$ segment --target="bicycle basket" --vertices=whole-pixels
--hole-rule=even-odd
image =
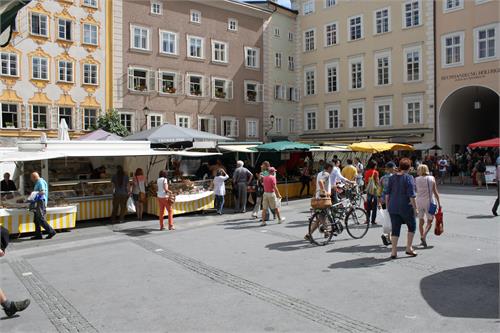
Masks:
[[[324,209],[330,207],[332,204],[331,198],[322,198],[316,199],[318,198],[312,198],[311,201],[311,207],[314,209]]]

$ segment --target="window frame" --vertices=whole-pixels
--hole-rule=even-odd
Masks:
[[[374,85],[377,87],[384,87],[392,85],[392,52],[389,50],[385,50],[381,51],[375,52],[374,57]],[[387,57],[388,59],[388,83],[385,83],[379,84],[378,68],[378,60]]]
[[[0,128],[3,129],[17,129],[21,128],[21,116],[20,112],[21,106],[19,103],[7,102],[0,102]],[[13,114],[15,114],[15,126],[3,126],[4,121],[3,116],[3,105],[8,105],[9,107],[9,112],[7,113]],[[16,109],[15,112],[10,112],[10,110],[14,105]]]
[[[310,28],[303,31],[303,52],[312,52],[316,50],[317,43],[316,42],[316,28]],[[312,38],[312,44],[313,48],[311,49],[307,49],[308,43],[306,43],[306,40],[309,38],[305,35],[310,32],[312,32],[313,33]]]
[[[20,66],[19,61],[20,57],[19,54],[15,53],[16,52],[2,51],[0,49],[0,76],[5,77],[17,77],[17,79],[20,75]],[[3,72],[3,65],[2,67],[3,60],[1,59],[1,55],[2,55],[4,54],[8,55],[7,64],[7,72],[9,73],[5,74]],[[12,70],[11,65],[12,65],[12,61],[11,56],[14,55],[15,57],[15,75],[11,74]]]
[[[82,40],[82,44],[96,46],[100,45],[99,44],[99,26],[89,23],[85,23],[83,24],[82,25],[82,36],[83,36]],[[85,27],[87,26],[96,28],[95,29],[95,37],[96,43],[92,43],[92,34],[93,32],[91,28],[90,32],[90,42],[86,41],[85,40]],[[149,37],[149,32],[148,34],[148,39]]]
[[[120,118],[120,123],[131,133],[135,132],[134,131],[135,121],[135,114],[132,112],[119,112]],[[128,128],[126,124],[124,124],[122,119],[122,115],[130,117],[129,122],[130,120],[130,129]]]
[[[178,56],[179,54],[179,33],[177,32],[167,30],[159,29],[158,35],[159,39],[159,53],[162,55],[174,56]],[[166,52],[163,48],[163,44],[164,40],[163,36],[166,34],[170,34],[175,36],[174,46],[175,52],[171,53],[172,52]]]
[[[151,92],[156,90],[156,81],[155,72],[148,68],[136,66],[131,66],[127,68],[127,89],[132,92],[137,93],[146,93]],[[143,90],[131,89],[130,86],[130,73],[131,69],[133,71],[144,71],[146,75],[145,76],[144,78],[145,82],[145,89]],[[153,86],[151,88],[151,86],[152,81],[153,82]]]
[[[186,96],[191,97],[198,98],[202,98],[207,96],[207,91],[205,90],[209,88],[207,86],[206,88],[205,80],[206,76],[202,74],[194,73],[186,73],[186,93],[185,91]],[[201,92],[199,95],[193,94],[191,92],[191,80],[190,82],[191,77],[199,77],[200,79],[200,83]]]
[[[441,35],[441,68],[448,68],[459,67],[464,65],[465,31],[458,31],[449,33]],[[446,38],[452,38],[457,37],[457,35],[460,39],[460,45],[459,43],[460,50],[459,55],[460,53],[460,62],[455,62],[448,64],[446,63],[447,57],[447,51]]]
[[[186,114],[175,114],[175,125],[184,128],[192,128],[191,125],[192,121],[191,120],[191,116]],[[187,127],[181,125],[181,120],[186,120],[187,118]]]
[[[337,5],[338,3],[338,1],[336,0],[324,0],[324,8],[326,9],[331,8]],[[334,4],[329,4],[330,1],[334,2],[332,3]]]
[[[217,122],[216,118],[212,115],[198,115],[198,130],[203,132],[208,133],[217,134]],[[202,128],[201,124],[203,120],[208,120],[209,122],[208,127],[210,127],[210,125],[211,122],[213,125],[213,131],[210,131],[210,128],[209,129],[208,131],[203,131]]]
[[[443,13],[448,13],[464,9],[464,0],[458,0],[459,2],[459,4],[450,8],[447,7],[447,0],[443,0],[442,3],[443,3],[442,7]]]
[[[293,56],[288,56],[288,70],[291,71],[295,71],[295,57]]]
[[[147,128],[148,130],[154,128],[161,126],[163,123],[163,115],[160,113],[149,113],[147,116],[148,120],[147,121]],[[152,122],[153,117],[155,117],[155,122],[154,122],[156,126],[151,126],[153,125]],[[159,117],[159,125],[157,125],[157,117]]]
[[[221,77],[212,76],[211,79],[211,98],[216,100],[227,101],[232,100],[233,98],[233,81],[229,79]],[[215,81],[224,81],[224,83],[223,92],[227,95],[224,97],[217,97],[216,94],[216,88]]]
[[[95,124],[97,124],[97,120],[99,117],[99,110],[98,108],[94,108],[84,107],[83,110],[82,117],[83,115],[82,129],[86,131],[88,131],[92,130],[92,127],[91,126],[87,127],[87,120],[94,118],[95,118]],[[90,111],[91,110],[95,110],[95,115],[94,117],[86,115],[86,111]]]
[[[75,111],[73,107],[69,106],[65,106],[61,105],[62,106],[57,106],[57,123],[60,124],[62,119],[65,119],[65,121],[67,117],[70,117],[70,122],[66,121],[69,131],[74,129],[73,123],[75,120]],[[61,112],[61,109],[69,109],[70,111],[70,115],[64,114],[62,116]]]
[[[201,23],[202,18],[201,11],[193,9],[192,10],[191,8],[189,18],[190,16],[189,22],[191,23],[200,25]],[[198,19],[197,21],[193,20],[193,14],[197,14],[198,15]]]
[[[151,28],[139,25],[131,24],[130,27],[130,49],[135,51],[150,52],[151,50]],[[134,33],[136,28],[141,29],[147,32],[146,37],[146,48],[139,47],[135,47],[134,45],[135,39],[135,35]],[[142,40],[142,35],[141,38]]]
[[[72,84],[75,82],[75,65],[73,61],[65,60],[58,60],[56,61],[57,65],[57,82],[63,83]],[[67,80],[68,74],[68,66],[65,67],[64,71],[65,71],[64,75],[65,79],[63,80],[61,77],[61,73],[60,71],[61,67],[61,63],[63,63],[63,62],[67,64],[71,64],[71,81]]]
[[[341,126],[341,110],[340,103],[331,103],[326,105],[325,106],[325,129],[339,129]],[[330,112],[332,112],[333,120],[333,126],[330,126]],[[335,117],[337,121],[337,126],[335,126]],[[337,114],[336,116],[335,114],[335,110]]]
[[[404,48],[403,51],[404,60],[403,61],[404,68],[403,69],[404,80],[402,80],[406,83],[413,83],[420,82],[423,80],[422,63],[422,48],[421,44],[416,46],[409,46]],[[416,51],[416,49],[419,53],[419,75],[418,79],[414,80],[415,79],[409,80],[408,79],[408,60],[407,53]]]
[[[377,9],[373,11],[373,35],[377,36],[386,34],[391,32],[392,30],[391,8],[390,6],[389,6]],[[377,32],[377,17],[376,17],[378,12],[385,11],[383,10],[387,10],[388,12],[387,21],[388,19],[388,29],[387,31]]]
[[[304,81],[304,96],[312,96],[316,95],[317,91],[317,73],[316,66],[308,66],[304,67],[303,77]],[[312,89],[313,89],[313,93],[309,94],[308,93],[308,89],[307,74],[310,70],[311,71],[314,73],[314,77]]]
[[[402,3],[402,29],[410,29],[418,27],[423,25],[422,4],[421,0],[407,0],[403,2]],[[409,26],[406,25],[406,9],[405,7],[407,3],[412,3],[413,5],[414,1],[418,3],[418,14],[419,22],[418,24],[414,24],[413,19],[413,7],[412,10],[412,24]]]
[[[296,132],[295,123],[295,119],[293,118],[289,118],[288,121],[288,133],[294,133]],[[293,123],[293,127],[292,125]]]
[[[364,57],[362,56],[357,56],[353,57],[350,57],[348,62],[349,66],[349,72],[348,70],[349,76],[349,90],[360,90],[365,88],[365,84],[364,65]],[[361,76],[361,85],[362,86],[353,88],[352,74],[353,74],[352,70],[352,66],[353,64],[358,62],[358,60],[361,64],[360,68]]]
[[[424,107],[423,109],[424,103],[424,98],[423,94],[417,94],[415,95],[411,95],[403,96],[403,100],[404,120],[404,125],[419,125],[423,123]],[[408,104],[413,103],[413,104],[418,102],[420,104],[419,117],[419,122],[412,121],[410,124],[409,119]],[[415,115],[412,116],[415,118]]]
[[[191,59],[200,60],[204,60],[205,58],[205,38],[203,37],[192,35],[187,34],[186,37],[186,42],[187,40],[186,46],[187,58]],[[200,52],[200,56],[193,56],[190,54],[191,42],[190,44],[191,39],[196,39],[201,40]]]
[[[288,41],[293,42],[295,38],[295,36],[294,32],[288,31]]]
[[[339,31],[338,26],[339,28],[338,21],[332,21],[334,22],[330,22],[324,25],[324,32],[323,30],[324,36],[324,47],[329,47],[334,46],[339,44]],[[334,33],[334,43],[328,44],[328,35],[327,28],[330,26],[335,26]]]
[[[325,94],[331,94],[340,92],[340,81],[339,76],[340,72],[339,61],[337,60],[326,62],[324,67],[325,81]],[[329,68],[333,68],[332,67],[336,69],[335,79],[335,83],[336,89],[337,90],[329,91],[329,82],[328,78],[329,78],[328,72]]]
[[[392,97],[384,97],[382,98],[375,98],[373,103],[374,107],[374,126],[377,127],[381,127],[383,128],[388,127],[392,127],[393,123],[393,101]],[[388,105],[389,107],[389,124],[380,124],[379,111],[379,107],[382,106],[386,106]],[[384,123],[385,121],[385,116],[384,118]]]
[[[49,38],[50,32],[50,28],[49,19],[48,15],[42,13],[36,12],[30,12],[29,15],[29,34],[37,37],[48,38]],[[42,34],[34,33],[33,30],[33,16],[35,15],[39,16],[39,23],[38,28],[41,32],[42,28],[41,24],[42,22],[41,18],[44,17],[45,25],[45,30],[46,34]]]
[[[220,118],[221,124],[220,132],[222,136],[228,136],[226,137],[236,138],[240,136],[239,121],[235,116],[223,116]],[[224,133],[224,122],[227,122],[225,121],[230,121],[230,127],[229,134]],[[234,122],[235,133],[232,133],[233,123]]]
[[[210,60],[214,63],[221,64],[228,64],[229,62],[229,43],[227,42],[212,39],[211,42],[212,60]],[[226,60],[216,60],[215,57],[217,49],[215,48],[216,44],[224,45],[224,59]]]
[[[364,100],[362,101],[356,101],[350,102],[348,106],[349,112],[349,128],[354,128],[354,129],[358,128],[362,128],[366,127],[365,115],[366,113],[365,102]],[[353,120],[354,115],[353,113],[354,109],[360,109],[360,107],[362,112],[361,115],[361,121],[362,125],[360,127],[359,124],[356,126],[354,126],[354,118]],[[359,123],[359,119],[357,119],[358,124]]]
[[[99,67],[97,64],[87,63],[83,63],[82,66],[82,83],[83,85],[87,85],[98,86],[99,84]],[[87,82],[86,83],[85,76],[85,68],[86,66],[95,67],[95,78],[96,82],[94,83],[91,82],[92,80],[92,75],[91,70],[88,76],[90,78],[90,82]]]
[[[245,134],[246,138],[259,138],[259,119],[255,118],[245,118]],[[249,126],[250,123],[254,123],[255,125],[255,135],[250,135]]]
[[[260,103],[263,102],[263,91],[260,91],[260,86],[263,85],[259,82],[254,80],[244,80],[244,99],[245,103],[254,104]],[[255,101],[252,101],[248,99],[248,85],[250,84],[255,85],[255,91],[256,95],[255,96]]]
[[[99,7],[99,0],[83,0],[82,2],[82,6],[96,9]],[[95,3],[95,5],[93,5],[87,2],[88,1],[94,1]]]
[[[49,129],[50,114],[49,111],[49,105],[39,104],[33,104],[35,105],[30,105],[31,111],[31,129],[36,130],[44,130]],[[45,108],[45,126],[43,127],[35,127],[35,111],[34,109],[36,106],[39,110],[41,107]],[[38,112],[37,118],[38,116],[38,120],[37,123],[41,123],[40,120],[40,115]]]
[[[72,42],[74,41],[73,34],[73,29],[74,23],[72,20],[64,18],[58,17],[57,20],[57,30],[56,39],[60,41],[67,42]],[[64,34],[66,35],[68,34],[67,27],[68,22],[70,25],[70,29],[69,33],[70,37],[69,39],[60,37],[60,33],[61,21],[63,21],[66,23],[63,25],[64,29]]]
[[[260,48],[245,46],[244,49],[245,64],[245,68],[249,69],[253,69],[257,70],[260,69]],[[255,66],[250,66],[248,63],[249,56],[248,55],[248,51],[255,51]]]
[[[180,88],[179,83],[182,84],[179,79],[183,76],[182,75],[175,71],[158,69],[160,70],[157,71],[158,75],[158,93],[162,95],[178,95],[180,91],[181,87]],[[173,86],[172,88],[176,90],[173,92],[163,91],[163,74],[173,74]]]
[[[155,0],[151,0],[150,13],[150,14],[154,15],[159,16],[163,15],[163,4],[161,1]],[[153,10],[155,5],[157,5],[159,9],[159,12],[154,12],[154,10]]]
[[[227,30],[233,32],[237,32],[238,30],[238,20],[235,18],[228,18],[228,26]],[[235,23],[235,28],[233,29],[231,29],[231,23]]]
[[[304,131],[310,132],[313,131],[317,131],[318,129],[318,109],[316,108],[304,108],[304,122],[305,126],[304,127]],[[309,116],[310,114],[315,116],[311,117],[311,125],[313,125],[312,120],[314,120],[314,126],[309,127]]]
[[[313,0],[307,0],[303,2],[302,7],[302,15],[305,16],[309,15],[314,14],[315,10],[315,1]],[[310,7],[310,11],[306,12],[306,6]]]
[[[500,22],[496,22],[498,23],[493,23],[477,27],[473,29],[474,57],[474,63],[479,63],[497,60],[500,58],[500,38],[497,37],[500,31]],[[495,43],[495,55],[491,57],[479,58],[479,50],[478,41],[479,43],[478,33],[482,30],[488,30],[492,28],[495,30],[495,35],[493,39]]]
[[[348,41],[350,42],[354,42],[359,40],[363,40],[365,37],[364,19],[364,15],[362,14],[356,14],[358,15],[349,16],[347,19],[347,27]],[[351,32],[351,19],[355,19],[356,18],[360,18],[360,37],[358,38],[352,39]]]
[[[31,79],[35,80],[44,81],[50,81],[50,62],[49,58],[38,56],[32,56],[31,59],[30,63],[31,69]],[[46,78],[35,78],[34,76],[35,72],[34,67],[34,60],[36,59],[40,59],[40,73],[41,75],[43,73],[42,68],[42,62],[41,60],[45,60],[46,66]]]
[[[277,68],[282,68],[282,63],[283,53],[281,52],[275,52],[275,62],[274,67]]]

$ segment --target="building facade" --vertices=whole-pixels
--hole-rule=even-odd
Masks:
[[[65,120],[70,130],[70,135],[76,136],[92,129],[100,112],[105,108],[105,91],[104,87],[105,77],[105,29],[104,25],[106,5],[104,0],[37,0],[30,3],[18,13],[14,35],[10,45],[0,49],[0,105],[1,109],[0,128],[1,145],[12,145],[20,138],[38,138],[41,132],[46,132],[49,137],[57,136],[57,129],[61,120]]]
[[[414,143],[434,140],[434,56],[433,11],[432,1],[413,0],[403,1],[380,1],[292,0],[292,8],[299,10],[298,22],[301,32],[299,37],[302,95],[300,106],[303,113],[303,140],[322,142],[329,141],[386,140]]]
[[[463,0],[445,1],[436,1],[436,37],[437,115],[437,142],[445,151],[452,153],[462,151],[468,143],[499,136],[499,102],[500,80],[500,22],[498,14],[500,10],[498,1],[476,0],[467,1]]]
[[[113,1],[113,40],[112,55],[113,59],[112,82],[112,105],[120,114],[123,123],[131,133],[158,126],[165,122],[174,123],[180,126],[202,130],[241,140],[258,140],[263,138],[262,122],[263,106],[263,25],[270,15],[270,11],[235,1],[154,1]]]

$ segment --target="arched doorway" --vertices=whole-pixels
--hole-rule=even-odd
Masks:
[[[493,90],[486,87],[478,86],[467,86],[459,89],[455,91],[446,98],[442,104],[439,115],[439,144],[446,153],[453,153],[463,150],[468,143],[499,136],[499,94]]]

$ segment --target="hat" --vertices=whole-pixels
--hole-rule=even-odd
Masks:
[[[268,169],[269,173],[275,173],[276,171],[277,170],[273,167],[271,167]]]
[[[385,164],[386,168],[395,168],[396,166],[396,164],[394,162],[390,161],[389,162]]]

